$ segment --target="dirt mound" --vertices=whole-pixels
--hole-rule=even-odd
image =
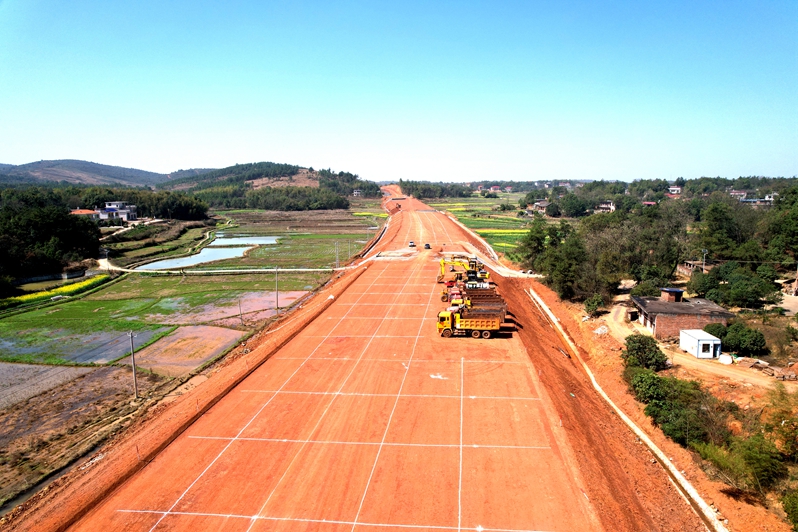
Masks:
[[[266,187],[280,188],[290,186],[319,188],[319,176],[318,172],[308,170],[303,168],[297,174],[293,176],[270,178],[262,178],[251,181],[253,188],[256,189]]]
[[[495,279],[519,325],[518,332],[534,364],[541,370],[540,379],[548,391],[572,446],[581,472],[589,487],[587,495],[596,507],[606,530],[623,531],[652,530],[704,530],[704,525],[671,484],[667,476],[648,450],[629,430],[594,391],[587,377],[572,359],[566,357],[559,349],[561,340],[542,315],[536,311],[523,289],[535,283],[529,280],[504,279],[496,274]],[[580,338],[576,340],[577,345],[584,345]]]
[[[603,389],[610,397],[656,444],[671,460],[708,503],[716,508],[720,519],[729,519],[727,526],[732,531],[770,531],[789,532],[790,527],[767,509],[754,501],[734,497],[726,484],[709,479],[692,453],[667,438],[643,413],[643,407],[628,393],[626,384],[622,379],[621,344],[610,335],[595,335],[596,321],[581,322],[582,309],[578,306],[562,302],[550,289],[533,280],[503,280],[503,286],[512,287],[508,295],[518,303],[510,305],[512,309],[521,308],[523,314],[530,302],[520,289],[530,285],[558,317],[565,330],[577,346]],[[666,524],[673,520],[673,525],[665,526],[663,530],[691,530],[679,527],[680,509],[687,507],[667,479],[660,466],[650,462],[653,457],[603,402],[589,409],[581,408],[573,414],[580,423],[590,424],[593,415],[602,433],[593,436],[608,440],[605,444],[597,443],[598,447],[588,446],[579,455],[586,460],[585,467],[596,468],[587,457],[605,449],[619,461],[618,476],[627,478],[648,515]],[[566,374],[572,374],[575,382],[582,382],[589,387],[587,380],[572,361],[561,356],[548,356],[548,364],[553,368],[560,368],[547,377],[545,369],[541,380],[549,381],[554,390],[566,384],[564,380]],[[565,408],[569,407],[567,399],[560,404]],[[553,331],[546,323],[546,329]],[[522,335],[529,336],[525,330]]]

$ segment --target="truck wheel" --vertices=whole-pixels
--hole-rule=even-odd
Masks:
[[[442,337],[449,338],[452,336],[452,330],[450,329],[444,329],[441,334]]]
[[[441,296],[441,301],[443,302],[447,302],[448,300],[448,296],[444,295]]]
[[[482,337],[486,339],[489,339],[491,336],[491,331],[487,330],[483,331],[482,332]]]
[[[480,331],[476,330],[472,330],[474,331],[471,331],[471,336],[474,338],[479,338],[480,336]]]

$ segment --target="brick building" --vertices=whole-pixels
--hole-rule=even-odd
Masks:
[[[631,300],[639,311],[639,321],[651,331],[656,339],[678,338],[681,330],[694,329],[701,329],[711,323],[720,323],[727,325],[729,319],[735,316],[711,301],[699,298],[683,299],[683,290],[672,288],[663,288],[660,297],[643,297],[633,296]]]

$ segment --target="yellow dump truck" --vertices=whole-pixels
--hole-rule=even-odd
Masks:
[[[497,309],[470,309],[461,308],[457,309],[441,311],[438,315],[437,329],[441,336],[448,338],[457,335],[469,335],[474,338],[490,338],[493,333],[500,330],[504,317],[505,312]]]

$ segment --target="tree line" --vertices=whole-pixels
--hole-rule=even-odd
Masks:
[[[136,205],[139,216],[191,220],[206,219],[207,205],[193,197],[181,193],[162,191],[156,192],[141,188],[84,186],[67,184],[52,184],[37,186],[25,186],[21,185],[0,187],[0,292],[8,294],[13,278],[27,277],[62,271],[70,262],[97,257],[99,246],[100,231],[97,223],[84,216],[70,214],[70,209],[103,207],[106,201],[124,201]]]
[[[62,198],[52,190],[37,188],[22,189],[10,188],[0,189],[0,294],[7,295],[12,289],[13,278],[33,276],[60,271],[70,262],[97,256],[99,245],[100,231],[97,224],[85,217],[71,215]]]
[[[667,359],[652,337],[636,334],[626,337],[626,347],[622,354],[625,365],[623,376],[636,400],[646,405],[644,411],[666,436],[682,446],[692,449],[713,466],[720,478],[736,490],[761,497],[778,486],[779,482],[790,474],[786,464],[798,462],[798,392],[789,393],[781,383],[769,391],[764,408],[748,411],[742,410],[737,404],[716,397],[697,381],[690,381],[657,374],[667,367]],[[724,334],[724,342],[749,342],[758,347],[757,332],[737,323],[723,331],[718,331],[717,326],[726,329],[723,325],[715,324],[706,327],[711,334]],[[787,489],[781,498],[785,511],[794,526],[798,526],[798,491]]]
[[[795,269],[796,262],[794,250],[798,249],[798,185],[782,191],[772,210],[755,209],[720,192],[689,200],[667,200],[648,206],[627,196],[616,204],[616,212],[587,215],[576,222],[562,221],[550,223],[538,214],[532,219],[530,231],[521,239],[518,251],[526,266],[544,274],[548,283],[564,298],[580,300],[600,293],[607,301],[622,278],[639,281],[634,295],[653,295],[672,278],[679,263],[688,260],[726,263],[705,274],[696,271],[689,287],[700,295],[722,304],[752,308],[780,301],[778,287],[774,282],[779,274]]]
[[[375,183],[360,179],[358,175],[342,171],[336,173],[329,169],[318,171],[319,179],[319,188],[298,186],[253,188],[253,181],[262,178],[288,178],[289,182],[303,168],[293,165],[263,162],[240,165],[205,173],[199,176],[183,178],[159,185],[162,189],[182,185],[187,186],[186,192],[212,207],[219,209],[234,209],[257,208],[280,210],[299,210],[348,208],[347,196],[351,196],[354,190],[359,190],[362,197],[381,197],[380,187]],[[260,191],[269,188],[268,192]]]
[[[472,194],[472,189],[460,184],[435,183],[412,181],[407,181],[400,179],[399,184],[403,194],[411,195],[419,199],[451,197],[470,197]]]

